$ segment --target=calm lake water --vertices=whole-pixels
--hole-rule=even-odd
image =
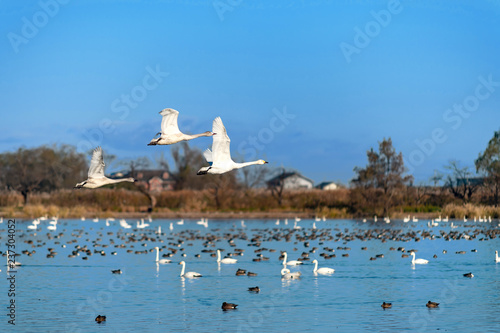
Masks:
[[[1,266],[0,298],[2,306],[0,331],[31,332],[178,332],[190,330],[200,332],[371,332],[435,331],[456,332],[500,332],[500,263],[495,263],[495,250],[500,250],[499,237],[492,239],[484,235],[499,232],[499,222],[481,223],[453,221],[429,228],[428,221],[410,222],[394,221],[388,224],[380,221],[329,220],[325,221],[302,220],[297,224],[302,229],[295,229],[292,221],[276,225],[276,220],[242,220],[209,220],[207,228],[189,219],[179,226],[175,220],[153,220],[145,229],[136,229],[136,220],[128,219],[133,228],[124,230],[117,221],[105,221],[60,220],[55,231],[48,231],[48,221],[42,221],[36,234],[27,228],[31,221],[16,221],[16,251],[37,251],[32,256],[22,255],[16,258],[22,265],[15,274],[16,326],[8,325],[7,308],[10,300],[7,267]],[[308,252],[310,260],[291,270],[303,273],[299,280],[281,280],[282,263],[278,259],[282,250],[287,250],[289,260],[299,258],[303,252]],[[245,250],[243,256],[235,256],[239,263],[218,265],[215,258],[202,250],[224,249],[224,255],[238,248]],[[163,247],[161,254],[170,252],[168,248],[178,249],[170,264],[160,265],[155,264],[155,246]],[[402,258],[402,252],[391,248],[417,249],[417,258],[429,259],[428,265],[411,265],[411,258]],[[334,267],[335,273],[330,276],[314,276],[312,259],[318,259],[320,267]],[[181,268],[178,263],[186,260],[186,270],[202,273],[203,277],[196,279],[186,279],[179,276]],[[77,245],[87,247],[92,253],[85,261],[83,252],[74,258],[68,257]],[[7,220],[0,227],[3,254],[6,250]],[[223,301],[239,304],[237,310],[221,311]],[[234,275],[238,267],[256,273],[254,277]],[[254,251],[263,248],[262,253],[269,261],[253,262],[257,255]],[[424,305],[430,300],[440,303],[439,308],[429,309]],[[97,324],[94,320],[98,314],[108,317],[105,323]],[[337,256],[326,261],[320,254],[324,252]],[[383,301],[393,303],[392,308],[384,310],[381,305]],[[256,235],[261,246],[248,246]],[[260,293],[250,293],[247,288],[260,286]],[[47,258],[49,247],[58,253],[52,258]],[[451,232],[460,240],[444,239]],[[128,250],[149,252],[145,254],[126,253]],[[473,272],[474,278],[465,278],[463,273]],[[121,269],[122,274],[111,274],[114,269]],[[159,225],[162,229],[162,235],[155,234]],[[334,248],[334,252],[325,251],[325,247]],[[105,257],[93,251],[105,251]],[[370,260],[378,254],[385,257]],[[236,247],[229,244],[231,238]]]

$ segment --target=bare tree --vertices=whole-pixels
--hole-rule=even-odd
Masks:
[[[176,170],[173,174],[173,176],[176,181],[175,188],[176,190],[189,189],[203,189],[207,183],[206,177],[197,176],[197,171],[206,163],[201,151],[195,148],[190,148],[188,142],[182,142],[172,148],[172,156],[175,164]]]
[[[270,180],[268,182],[268,188],[270,191],[272,196],[277,202],[280,207],[282,206],[283,202],[283,198],[285,187],[285,180],[287,176],[287,172],[286,172],[285,168],[281,167],[275,172],[276,176]]]
[[[452,160],[445,168],[451,171],[451,174],[448,174],[445,183],[445,187],[457,198],[462,200],[464,204],[470,202],[471,199],[474,193],[479,189],[480,185],[477,180],[472,177],[473,175],[469,168],[470,167],[461,167],[458,161]]]
[[[245,189],[249,189],[254,188],[261,187],[265,185],[266,178],[270,175],[270,169],[265,166],[260,167],[249,167],[240,169],[242,176],[242,184]]]
[[[122,161],[122,164],[128,165],[129,169],[129,175],[135,179],[137,179],[137,171],[143,169],[148,169],[151,165],[151,161],[146,157],[140,157],[134,160],[128,160]],[[151,192],[146,184],[139,182],[135,182],[133,185],[135,188],[145,196],[146,196],[149,202],[148,212],[152,212],[156,206],[157,200],[155,196]]]
[[[230,197],[234,195],[234,191],[238,189],[238,185],[236,177],[236,172],[232,171],[227,173],[219,175],[206,175],[204,176],[208,181],[205,188],[209,190],[215,202],[216,209],[219,210],[224,208],[225,203]]]
[[[77,181],[85,176],[87,169],[84,155],[76,153],[75,147],[67,145],[58,146],[51,147],[43,146],[31,149],[19,148],[16,152],[0,154],[0,174],[1,181],[6,188],[20,192],[24,200],[24,204],[28,204],[29,194],[35,191],[51,191],[62,188],[72,187]]]

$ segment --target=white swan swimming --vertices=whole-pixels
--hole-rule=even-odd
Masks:
[[[233,264],[237,263],[237,259],[229,258],[225,258],[221,260],[221,257],[220,250],[217,250],[217,261],[218,263],[229,264]]]
[[[413,252],[411,252],[412,256],[412,264],[427,264],[429,261],[425,259],[415,259],[415,253]]]
[[[115,219],[111,217],[112,218],[106,218],[105,223],[105,224],[108,228],[110,225],[109,221],[110,222],[111,221],[115,221]]]
[[[119,223],[121,227],[126,229],[130,229],[132,226],[127,223],[125,219],[121,219],[120,218]]]
[[[109,184],[124,182],[135,182],[135,179],[130,177],[131,178],[112,179],[105,177],[104,173],[104,169],[105,165],[103,159],[103,152],[101,147],[96,147],[98,148],[94,149],[88,173],[88,179],[80,183],[77,183],[74,188],[97,188]]]
[[[53,231],[57,230],[57,220],[49,222],[50,224],[51,225],[47,226],[47,229]],[[54,222],[56,223],[51,223]]]
[[[282,280],[283,279],[296,279],[300,278],[301,274],[301,272],[297,272],[291,273],[289,269],[285,268],[284,267],[281,271]]]
[[[171,260],[169,259],[159,259],[159,247],[155,247],[156,251],[156,262],[160,264],[166,264],[171,263]]]
[[[498,255],[498,251],[495,251],[495,262],[498,263],[500,262],[500,257]]]
[[[301,265],[304,264],[300,261],[296,260],[287,261],[287,253],[285,252],[282,254],[284,255],[283,264],[285,266],[289,265],[292,266]]]
[[[334,273],[335,271],[335,270],[331,268],[323,267],[318,269],[318,262],[315,258],[312,263],[316,265],[315,266],[313,272],[314,273],[325,275],[329,275]]]
[[[167,108],[160,111],[160,115],[162,115],[161,127],[161,131],[156,135],[161,134],[158,138],[153,138],[148,145],[168,145],[176,143],[183,141],[188,141],[200,137],[204,137],[213,136],[215,133],[208,131],[200,134],[190,135],[185,134],[180,131],[178,125],[178,119],[179,111],[169,108]]]
[[[183,266],[180,274],[181,277],[192,278],[201,277],[203,276],[199,273],[195,272],[186,272],[185,274],[185,263],[186,262],[182,261],[178,264]]]
[[[37,230],[37,227],[39,223],[40,225],[40,221],[37,217],[37,219],[33,220],[31,225],[29,225],[28,224],[27,229],[32,230]]]
[[[149,227],[151,225],[149,223],[145,223],[144,219],[142,217],[141,220],[141,225],[145,227]]]
[[[207,167],[202,167],[197,173],[198,175],[213,174],[222,174],[232,170],[242,168],[251,165],[259,164],[260,165],[269,163],[261,159],[256,161],[241,163],[234,162],[231,158],[230,151],[230,140],[227,134],[226,128],[224,126],[220,117],[214,118],[212,131],[217,134],[213,136],[212,152],[210,149],[206,149],[203,154],[205,158],[211,165]]]

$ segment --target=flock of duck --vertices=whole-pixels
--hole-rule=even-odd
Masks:
[[[294,227],[287,228],[271,227],[260,229],[253,229],[251,234],[246,232],[244,220],[238,229],[235,224],[228,232],[219,233],[220,229],[211,229],[205,235],[198,230],[186,229],[176,232],[172,230],[168,234],[161,232],[161,228],[150,228],[151,218],[149,224],[142,220],[131,230],[133,224],[120,219],[118,232],[104,231],[115,219],[106,219],[105,226],[100,224],[101,230],[96,232],[97,238],[91,241],[96,249],[92,251],[89,245],[75,245],[67,257],[88,260],[93,255],[117,255],[117,251],[105,252],[105,248],[113,246],[117,249],[127,249],[126,252],[132,254],[146,254],[154,252],[156,257],[150,261],[159,265],[173,264],[173,257],[180,255],[183,259],[177,262],[181,267],[179,276],[190,279],[203,278],[203,273],[186,270],[188,253],[186,246],[190,246],[195,241],[202,241],[203,248],[200,253],[190,253],[195,258],[200,258],[202,254],[210,255],[218,265],[234,265],[239,263],[237,256],[242,256],[246,249],[236,247],[236,241],[245,241],[249,247],[255,247],[253,262],[266,261],[271,259],[263,254],[267,252],[272,253],[277,249],[263,247],[261,243],[285,241],[303,245],[304,250],[296,260],[290,260],[287,251],[281,251],[279,258],[281,262],[280,277],[286,281],[303,278],[303,272],[292,269],[300,267],[309,261],[315,267],[310,271],[315,275],[332,276],[336,271],[331,267],[319,267],[318,257],[327,260],[336,257],[335,250],[343,251],[342,257],[348,257],[348,251],[352,248],[345,246],[339,246],[335,249],[325,245],[332,242],[342,242],[346,244],[351,241],[360,240],[377,240],[383,243],[388,241],[417,242],[424,239],[464,240],[473,240],[484,241],[495,238],[500,235],[499,228],[478,228],[473,225],[466,225],[459,231],[455,230],[434,232],[430,229],[414,230],[391,228],[369,228],[339,229],[296,228],[298,219],[295,222]],[[42,217],[34,220],[32,224],[27,226],[27,232],[42,231],[41,221],[47,221],[47,238],[63,248],[78,243],[78,239],[89,234],[84,228],[73,230],[71,239],[64,244],[59,241],[64,235],[65,229],[55,234],[50,227],[57,225],[58,219]],[[416,249],[407,250],[403,247],[388,249],[401,252],[401,258],[411,257],[411,265],[427,265],[431,260],[415,257]],[[222,253],[225,249],[217,246],[220,241],[226,241],[233,250],[222,257]],[[235,275],[257,276],[257,273],[238,268]],[[150,242],[155,245],[148,250],[133,250],[135,242],[146,248]],[[42,247],[46,244],[29,239],[24,242],[33,247]],[[54,247],[48,247],[47,258],[53,258],[58,254]],[[226,303],[221,306],[222,310],[236,309],[236,304]],[[31,256],[37,253],[35,249],[22,251],[24,255]],[[384,258],[384,253],[369,257],[369,261]],[[249,292],[260,293],[260,287],[248,287]],[[384,302],[381,307],[388,310],[393,304]],[[429,301],[426,307],[437,307],[438,303]],[[123,274],[122,269],[113,269],[112,274]],[[463,273],[463,277],[474,278],[474,273]],[[495,262],[500,262],[500,258],[495,250]],[[208,226],[208,219],[202,219],[202,224]],[[312,241],[317,241],[318,246],[311,246]],[[176,224],[183,225],[185,220],[181,220]],[[107,234],[110,240],[103,240]],[[295,246],[294,252],[301,251]],[[167,241],[167,245],[157,245]],[[458,255],[466,251],[457,251]],[[38,228],[33,231],[33,224]],[[123,227],[124,223],[131,228]],[[368,250],[365,246],[360,250]],[[63,222],[63,228],[68,222]],[[99,222],[98,218],[92,222]]]
[[[212,126],[212,131],[208,131],[200,134],[190,135],[182,133],[178,127],[178,118],[179,112],[170,108],[166,108],[159,113],[162,117],[161,126],[161,131],[147,145],[171,145],[182,141],[186,141],[201,137],[213,137],[212,151],[207,148],[203,154],[210,166],[202,167],[197,173],[198,175],[213,174],[222,174],[237,169],[252,165],[261,165],[269,163],[261,159],[249,162],[239,163],[232,160],[230,152],[230,139],[220,117],[214,118]],[[93,152],[90,166],[88,172],[88,177],[86,180],[76,184],[74,188],[97,188],[105,185],[123,182],[135,182],[135,179],[131,177],[126,178],[112,179],[105,176],[104,171],[103,151],[101,147],[97,147]]]

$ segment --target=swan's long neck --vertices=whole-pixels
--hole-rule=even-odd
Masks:
[[[109,179],[108,177],[108,184],[118,183],[123,182],[135,182],[135,179],[130,177],[130,178],[113,179]]]
[[[156,262],[160,261],[159,260],[159,250],[160,249],[156,248]]]
[[[412,252],[412,262],[415,262],[415,254],[416,253]]]
[[[213,136],[213,133],[209,131],[202,133],[198,134],[188,135],[185,135],[185,136],[190,139],[193,139],[201,137],[206,137]]]
[[[259,161],[252,161],[250,162],[246,162],[242,163],[234,162],[235,169],[236,168],[241,168],[252,165],[261,164],[261,162]]]
[[[286,266],[287,258],[287,254],[285,251],[284,256],[283,265]]]
[[[185,263],[180,264],[182,265],[182,267],[181,271],[180,276],[183,276],[185,271]]]
[[[217,262],[220,262],[221,260],[221,255],[219,250],[217,250],[217,254],[218,258],[217,256]]]
[[[315,265],[313,272],[316,272],[318,267],[318,263],[316,260]]]

